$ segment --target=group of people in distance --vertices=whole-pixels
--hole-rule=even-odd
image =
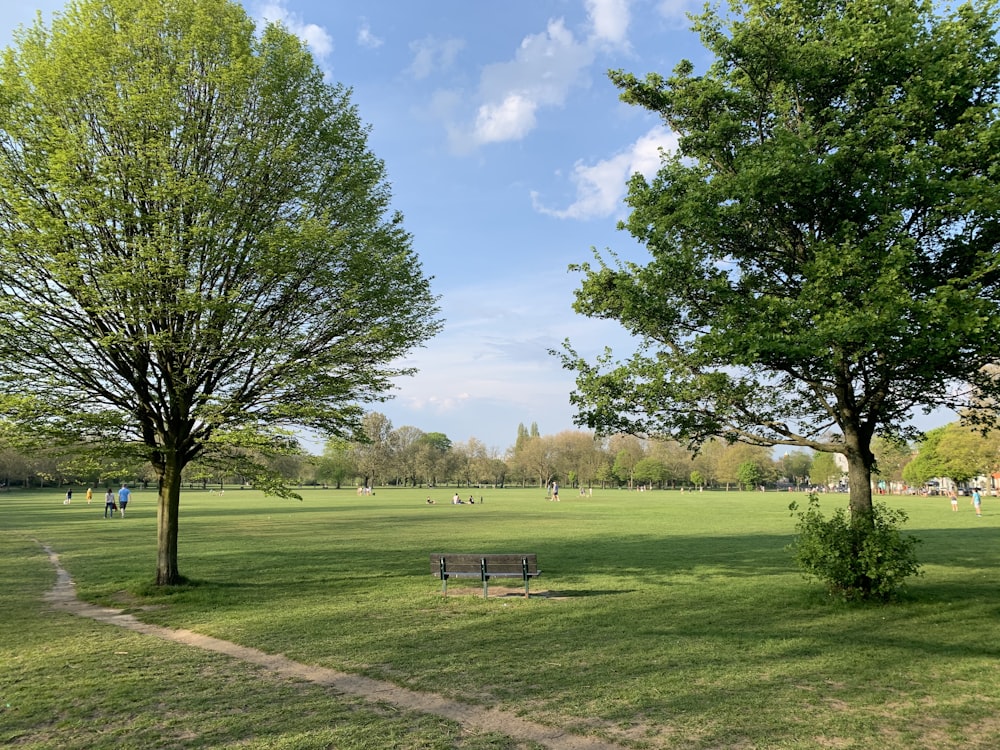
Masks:
[[[471,494],[466,502],[466,500],[462,500],[458,492],[456,492],[452,499],[452,505],[469,504],[475,504],[476,502]],[[435,500],[434,500],[428,495],[426,499],[426,504],[431,505],[437,504]],[[482,503],[482,496],[479,502]]]
[[[971,497],[971,503],[977,516],[982,517],[981,506],[981,494],[979,488],[974,488]],[[955,489],[952,489],[949,494],[952,511],[957,512],[959,508],[958,498]]]
[[[110,487],[106,489],[104,516],[106,518],[113,518],[115,510],[120,511],[121,517],[124,517],[126,508],[129,502],[131,493],[126,483],[122,484],[120,489],[117,494],[117,502],[115,495]],[[87,505],[90,505],[93,498],[93,489],[89,486],[86,492]],[[63,504],[70,505],[72,501],[73,491],[68,489]]]

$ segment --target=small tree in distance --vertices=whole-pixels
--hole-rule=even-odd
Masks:
[[[763,474],[759,465],[751,461],[747,461],[740,464],[738,468],[738,478],[742,489],[747,490],[753,489],[760,486],[763,478]]]

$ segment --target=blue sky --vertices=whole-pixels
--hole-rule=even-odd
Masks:
[[[280,22],[304,39],[329,78],[349,86],[364,121],[370,125],[370,149],[385,162],[394,197],[440,303],[446,327],[433,341],[406,358],[420,373],[399,383],[393,401],[377,406],[398,427],[410,424],[426,432],[443,432],[456,443],[474,437],[502,451],[514,443],[518,424],[536,423],[543,435],[575,428],[569,398],[574,380],[548,352],[568,337],[581,355],[594,356],[607,345],[624,355],[631,344],[617,325],[576,316],[570,305],[580,277],[567,271],[568,264],[592,260],[592,248],[642,260],[644,253],[626,233],[617,230],[627,178],[634,172],[655,173],[659,147],[671,148],[672,137],[652,113],[621,103],[606,71],[621,68],[641,76],[649,72],[669,73],[685,57],[703,69],[709,61],[684,14],[701,9],[701,0],[508,0],[499,3],[464,0],[243,0],[253,18]],[[37,9],[47,24],[64,0],[0,0],[0,47],[10,43],[12,28],[32,21]],[[954,418],[947,415],[918,421],[925,428]]]
[[[574,428],[569,398],[574,380],[548,352],[568,337],[582,354],[597,354],[607,343],[624,353],[629,343],[615,324],[578,317],[570,308],[579,277],[566,271],[569,264],[592,259],[591,248],[612,249],[628,258],[642,255],[628,234],[617,230],[627,177],[636,170],[652,175],[658,163],[657,148],[672,141],[655,116],[620,102],[606,74],[609,69],[668,73],[684,56],[704,64],[704,54],[683,13],[699,2],[641,0],[509,0],[502,2],[379,0],[244,0],[244,6],[254,18],[280,21],[306,41],[329,78],[351,87],[362,118],[371,126],[370,147],[385,162],[394,197],[440,303],[446,326],[436,339],[407,358],[421,373],[400,382],[393,401],[376,407],[396,425],[446,433],[455,443],[474,437],[501,451],[514,443],[518,423],[536,423],[544,435]],[[47,24],[63,0],[0,0],[0,47],[9,45],[14,27],[32,22],[37,9]]]

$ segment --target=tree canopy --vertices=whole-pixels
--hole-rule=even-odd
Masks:
[[[361,422],[362,404],[381,400],[396,376],[409,372],[398,364],[400,356],[438,331],[437,304],[399,215],[391,210],[384,165],[367,148],[367,133],[345,87],[327,82],[302,41],[276,24],[259,32],[240,5],[230,0],[74,0],[46,28],[41,21],[19,31],[0,61],[0,399],[5,415],[43,433],[109,452],[126,446],[152,463],[160,483],[157,582],[180,581],[176,558],[180,473],[190,461],[239,448],[289,448],[288,430],[306,427],[328,434],[353,435]]]
[[[665,154],[656,178],[632,177],[626,201],[632,212],[622,226],[647,248],[648,263],[603,257],[576,267],[584,276],[574,306],[583,315],[617,320],[641,342],[636,353],[623,362],[608,351],[594,363],[579,356],[567,341],[563,364],[577,373],[577,422],[602,431],[672,436],[697,444],[712,435],[762,445],[796,445],[847,456],[852,510],[870,513],[874,435],[904,435],[913,412],[945,406],[988,421],[997,415],[986,398],[998,389],[986,366],[996,360],[1000,294],[1000,127],[997,107],[1000,64],[995,3],[966,4],[940,12],[920,0],[749,0],[724,17],[712,9],[697,18],[694,26],[715,61],[702,75],[686,60],[669,77],[611,72],[624,100],[657,113],[678,137],[677,151]]]
[[[998,461],[998,435],[996,431],[985,434],[956,422],[927,432],[920,443],[918,452],[902,469],[902,478],[914,485],[919,485],[938,477],[948,478],[958,483],[964,483],[995,471]]]

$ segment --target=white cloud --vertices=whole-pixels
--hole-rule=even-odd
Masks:
[[[485,104],[481,106],[477,115],[475,125],[476,140],[480,143],[497,142],[520,139],[535,127],[535,113],[539,104],[525,95],[514,93],[508,95],[502,102]]]
[[[523,39],[512,61],[485,66],[480,78],[476,116],[464,126],[452,126],[453,145],[466,148],[491,143],[521,139],[535,128],[538,109],[545,107],[562,106],[573,85],[578,85],[596,56],[590,44],[578,42],[560,18],[549,22],[545,32],[528,36]]]
[[[629,0],[586,0],[585,4],[593,29],[595,39],[618,46],[627,45],[627,32],[630,21]]]
[[[418,411],[431,411],[435,413],[443,413],[453,411],[459,408],[462,404],[470,399],[469,393],[462,392],[452,396],[447,396],[443,397],[434,395],[420,396],[422,395],[412,396],[407,398],[406,403],[409,408]]]
[[[424,79],[437,70],[446,70],[452,66],[459,52],[465,47],[464,40],[456,39],[439,40],[431,36],[410,43],[410,49],[413,54],[413,59],[408,69],[415,79]]]
[[[609,158],[590,165],[577,163],[570,178],[576,188],[576,200],[565,209],[554,209],[543,205],[537,192],[532,192],[532,201],[535,209],[541,213],[559,218],[587,219],[611,216],[620,210],[628,179],[637,172],[647,177],[653,176],[660,167],[660,150],[672,151],[676,149],[676,137],[663,127],[658,127],[651,130],[637,140],[627,149]]]
[[[660,15],[669,21],[672,21],[677,28],[687,28],[690,24],[688,17],[688,13],[700,13],[703,9],[703,4],[694,0],[661,0],[657,5],[657,9]]]
[[[263,3],[259,6],[258,17],[265,22],[279,23],[305,42],[316,57],[323,60],[332,53],[334,47],[332,37],[324,28],[318,25],[305,22],[298,14],[294,14],[285,7],[285,0],[275,0],[271,2]]]
[[[375,49],[382,46],[383,40],[372,33],[368,21],[363,19],[356,38],[359,46],[372,49]]]

